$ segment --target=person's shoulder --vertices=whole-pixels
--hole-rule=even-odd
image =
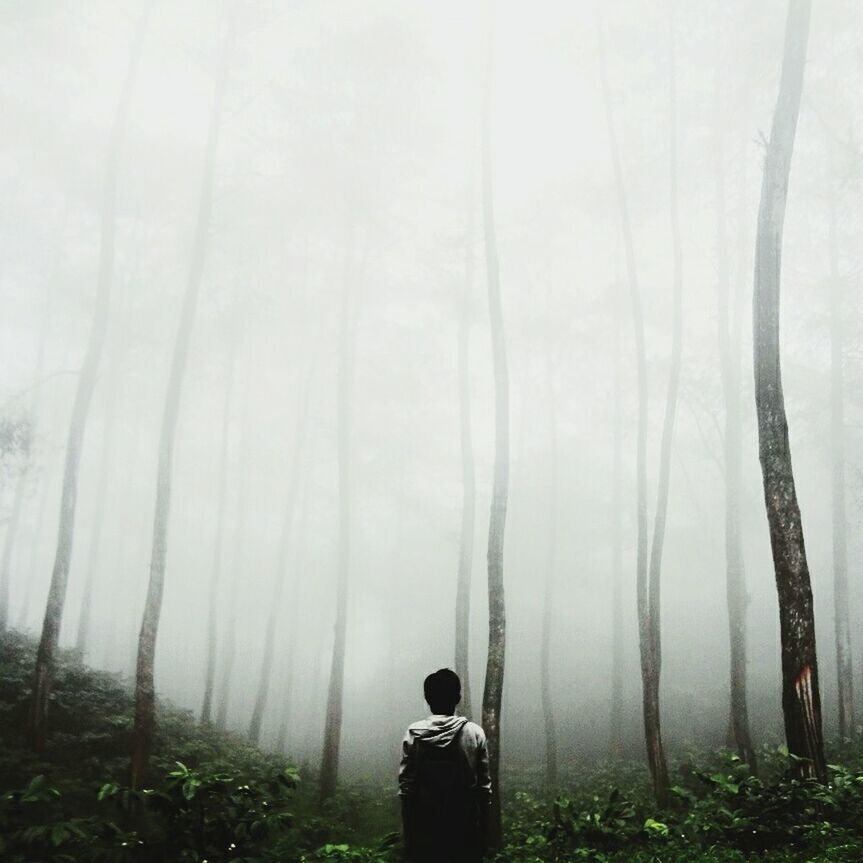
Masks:
[[[464,726],[464,730],[478,741],[486,741],[486,736],[484,730],[480,725],[468,719]]]

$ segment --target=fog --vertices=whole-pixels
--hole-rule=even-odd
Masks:
[[[286,721],[288,755],[315,770],[320,762],[332,658],[342,520],[349,524],[346,654],[341,763],[348,775],[393,775],[405,725],[426,713],[421,682],[430,671],[454,664],[455,610],[463,493],[458,322],[466,307],[471,443],[476,475],[470,618],[470,675],[474,717],[479,720],[488,637],[486,556],[495,452],[495,399],[483,222],[481,120],[488,31],[487,4],[237,0],[166,3],[88,1],[4,3],[0,15],[0,403],[4,420],[26,420],[33,435],[28,456],[3,457],[1,529],[9,543],[16,487],[25,486],[7,574],[10,624],[39,637],[55,558],[70,420],[97,302],[106,164],[134,41],[141,40],[117,156],[114,253],[106,333],[81,452],[74,537],[60,645],[74,647],[83,607],[89,607],[87,662],[132,678],[150,567],[161,427],[176,334],[194,257],[215,81],[224,66],[224,95],[214,152],[212,204],[176,430],[164,594],[154,667],[157,695],[199,714],[204,693],[210,592],[218,614],[214,696],[230,728],[246,733],[258,690],[269,611],[278,600],[275,659],[260,741],[271,748]],[[672,341],[671,153],[676,145],[683,298],[682,370],[673,441],[662,575],[662,718],[668,753],[725,743],[728,725],[729,649],[725,556],[724,403],[720,363],[720,278],[728,272],[730,318],[739,331],[742,483],[739,506],[746,579],[750,720],[755,740],[780,742],[782,733],[779,614],[758,453],[752,367],[752,285],[762,166],[779,84],[786,2],[519,2],[494,2],[490,160],[510,389],[509,496],[504,552],[507,634],[502,733],[502,769],[530,769],[543,754],[540,646],[545,591],[552,586],[550,679],[562,763],[577,764],[607,753],[612,690],[615,522],[621,529],[624,744],[634,758],[643,753],[636,586],[636,353],[623,240],[600,74],[604,53],[644,314],[648,396],[647,501],[652,531]],[[861,118],[863,10],[852,0],[823,0],[814,7],[783,244],[782,349],[785,402],[813,589],[826,734],[836,729],[831,470],[831,283],[842,285],[845,451],[852,655],[860,658],[863,475]],[[613,489],[616,409],[620,417],[620,504]],[[676,83],[676,134],[671,119],[672,56]],[[340,472],[340,421],[348,453]]]

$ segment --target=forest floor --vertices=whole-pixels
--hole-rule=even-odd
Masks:
[[[12,632],[0,638],[0,860],[10,863],[172,861],[220,863],[294,863],[400,861],[397,802],[391,790],[355,782],[322,807],[318,804],[313,776],[301,776],[280,757],[258,750],[236,735],[200,727],[191,713],[161,703],[151,789],[136,794],[125,786],[131,735],[132,699],[128,681],[84,666],[71,652],[62,654],[51,705],[52,738],[44,755],[38,758],[27,748],[22,734],[35,649],[32,639]],[[553,802],[530,777],[508,776],[504,808],[507,843],[495,859],[501,863],[545,863],[571,861],[603,863],[734,863],[752,859],[771,863],[849,863],[863,860],[863,749],[850,749],[835,755],[828,785],[792,781],[785,776],[789,758],[780,750],[762,750],[760,779],[750,776],[744,765],[727,753],[707,753],[673,766],[674,802],[666,811],[656,811],[645,785],[643,764],[600,765],[567,778],[564,792]]]

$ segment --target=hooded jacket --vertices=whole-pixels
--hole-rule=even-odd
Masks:
[[[471,789],[485,796],[491,796],[491,784],[486,736],[482,728],[464,717],[434,714],[409,726],[402,743],[402,754],[398,777],[400,797],[410,797],[415,791],[417,746],[420,740],[426,745],[444,748],[458,736],[458,743],[465,757]]]

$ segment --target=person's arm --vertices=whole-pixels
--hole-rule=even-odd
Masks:
[[[410,859],[415,841],[414,784],[416,770],[414,748],[408,733],[402,742],[402,755],[398,774],[399,794],[401,802],[401,807],[403,834],[406,855]]]
[[[483,732],[477,744],[477,787],[478,825],[481,853],[485,856],[488,846],[488,836],[490,801],[493,792],[490,774],[488,744]]]

